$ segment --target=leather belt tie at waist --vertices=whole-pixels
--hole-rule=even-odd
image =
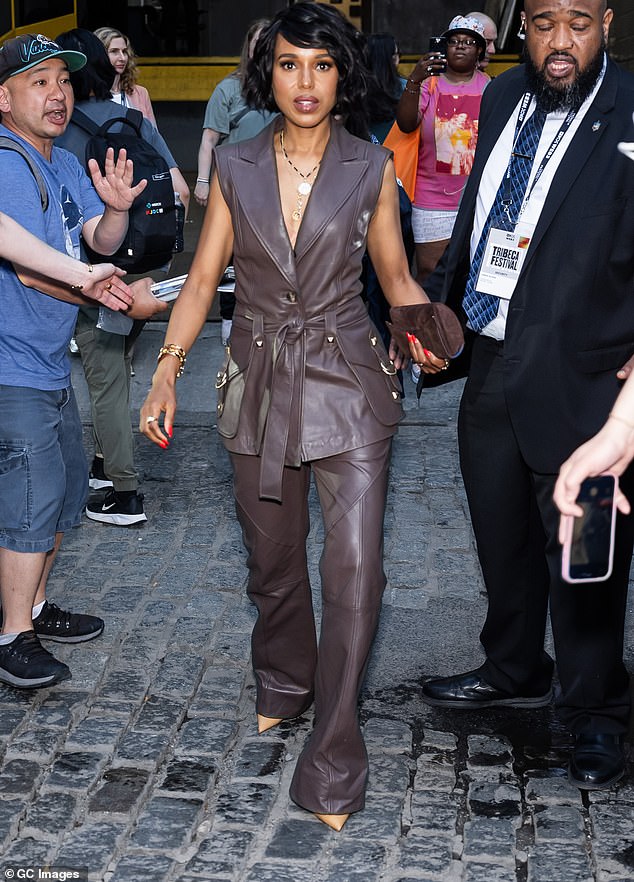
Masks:
[[[296,387],[303,382],[304,344],[304,323],[298,318],[288,324],[280,327],[275,337],[272,356],[274,360],[271,381],[271,395],[261,453],[261,460],[259,494],[261,498],[267,498],[282,502],[282,482],[289,437],[299,438],[299,424],[301,419],[300,396]],[[296,425],[292,427],[291,420],[295,420]],[[297,431],[291,433],[291,427]]]
[[[305,330],[323,330],[325,338],[332,342],[336,338],[337,316],[335,311],[331,310],[321,315],[305,321],[299,314],[282,326],[265,324],[261,314],[243,316],[252,323],[253,340],[274,336],[272,353],[273,365],[271,379],[271,393],[261,451],[259,496],[281,502],[284,467],[286,463],[289,444],[297,445],[297,450],[291,451],[298,467],[301,463],[301,437],[302,401],[305,355]],[[356,303],[354,308],[342,310],[355,322],[360,319]]]

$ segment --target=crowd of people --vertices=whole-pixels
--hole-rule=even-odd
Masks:
[[[177,422],[177,383],[229,262],[235,269],[235,308],[218,384],[217,424],[232,464],[237,515],[248,555],[248,593],[259,614],[251,637],[257,726],[261,733],[314,707],[314,725],[295,766],[291,800],[337,831],[364,805],[369,764],[356,710],[385,590],[383,531],[391,443],[402,415],[400,371],[410,361],[437,380],[450,377],[450,359],[433,349],[413,322],[407,351],[382,338],[361,295],[364,260],[369,260],[388,309],[425,317],[434,301],[450,307],[462,322],[471,357],[458,422],[460,464],[489,605],[480,638],[486,661],[475,670],[425,680],[420,695],[431,706],[450,709],[539,708],[552,702],[574,738],[568,778],[581,789],[609,789],[623,776],[631,707],[629,676],[623,657],[626,602],[633,543],[634,367],[634,164],[617,145],[633,140],[634,78],[611,60],[606,49],[613,13],[602,0],[524,0],[525,49],[522,63],[492,80],[486,72],[498,37],[494,22],[479,11],[453,17],[439,42],[401,78],[397,43],[387,34],[368,41],[334,7],[302,0],[249,30],[238,70],[217,87],[207,106],[194,195],[206,212],[188,277],[172,310],[149,393],[140,413],[139,431],[162,449],[169,448]],[[165,154],[175,190],[187,206],[188,186],[152,121],[151,104],[138,83],[130,43],[120,31],[102,28],[95,34],[77,28],[53,40],[26,33],[0,47],[0,165],[5,183],[0,193],[0,584],[0,681],[19,688],[47,687],[69,677],[71,670],[43,647],[41,640],[80,642],[98,637],[106,624],[95,616],[65,611],[46,598],[46,584],[64,533],[87,515],[107,523],[134,523],[145,518],[134,468],[125,337],[98,329],[98,306],[141,322],[160,309],[145,278],[128,281],[109,259],[123,240],[134,201],[144,191],[124,150],[83,167],[84,139],[72,122],[75,103],[99,123],[129,106],[144,113],[143,136]],[[561,577],[560,516],[577,516],[580,483],[607,470],[620,477],[613,571],[606,581],[572,589]],[[70,378],[68,343],[75,333],[91,394],[96,452],[91,477],[105,480],[106,500],[86,505],[89,475]],[[404,244],[403,202],[391,153],[381,142],[392,125],[421,137],[411,219],[416,250],[414,266]],[[307,565],[308,489],[313,477],[324,521],[319,634],[315,623]],[[550,613],[555,659],[543,646]],[[105,261],[87,263],[84,244]]]

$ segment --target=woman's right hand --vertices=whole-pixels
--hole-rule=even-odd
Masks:
[[[197,203],[202,207],[206,207],[208,200],[210,188],[209,182],[197,181],[194,191],[194,197]]]
[[[634,457],[634,431],[625,424],[609,418],[603,428],[594,436],[575,450],[571,456],[562,464],[554,490],[554,502],[562,514],[580,517],[583,513],[583,509],[576,501],[583,480],[608,471],[619,476],[624,472]],[[622,491],[618,490],[616,496],[617,507],[624,514],[629,514],[631,509],[629,502]],[[563,530],[560,529],[560,541],[563,541]]]
[[[158,365],[153,377],[151,388],[140,411],[139,431],[163,449],[167,448],[173,435],[174,418],[177,407],[177,401],[175,389],[176,376],[179,366],[178,360],[172,357],[165,356]],[[161,415],[164,415],[161,428]]]
[[[436,52],[430,52],[421,57],[407,79],[412,83],[421,83],[426,79],[432,76],[437,76],[445,71],[447,67],[447,61],[446,56]]]

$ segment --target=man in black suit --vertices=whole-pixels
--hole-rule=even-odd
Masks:
[[[627,587],[634,535],[634,517],[619,515],[613,576],[604,583],[572,586],[560,578],[561,556],[552,493],[559,465],[603,424],[634,358],[634,164],[617,150],[618,141],[633,140],[634,78],[608,59],[605,50],[612,13],[603,0],[526,0],[523,21],[526,31],[526,63],[498,77],[485,92],[481,108],[479,143],[451,242],[435,275],[427,281],[427,292],[458,310],[476,333],[470,370],[461,405],[459,427],[461,465],[489,601],[487,618],[480,637],[487,659],[477,671],[425,682],[422,695],[429,704],[453,708],[540,707],[550,702],[553,661],[543,649],[549,603],[560,685],[557,702],[561,717],[576,738],[568,775],[582,789],[611,787],[624,773],[623,741],[630,713],[629,677],[622,658]],[[420,348],[415,353],[424,370],[438,363]],[[621,479],[626,493],[634,484],[631,468]]]

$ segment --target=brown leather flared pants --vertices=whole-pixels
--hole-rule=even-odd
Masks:
[[[315,726],[298,761],[291,787],[292,801],[314,813],[343,814],[363,809],[368,766],[367,756],[358,720],[357,704],[377,624],[385,581],[383,566],[383,527],[391,437],[361,448],[284,470],[282,503],[262,499],[258,496],[260,457],[232,454],[236,508],[248,554],[249,581],[248,593],[260,613],[252,634],[252,656],[257,688],[257,712],[268,717],[291,718],[300,714],[315,700]],[[324,543],[320,566],[323,602],[320,637],[317,643],[305,544],[309,529],[308,496],[311,469],[314,474],[324,521]]]

